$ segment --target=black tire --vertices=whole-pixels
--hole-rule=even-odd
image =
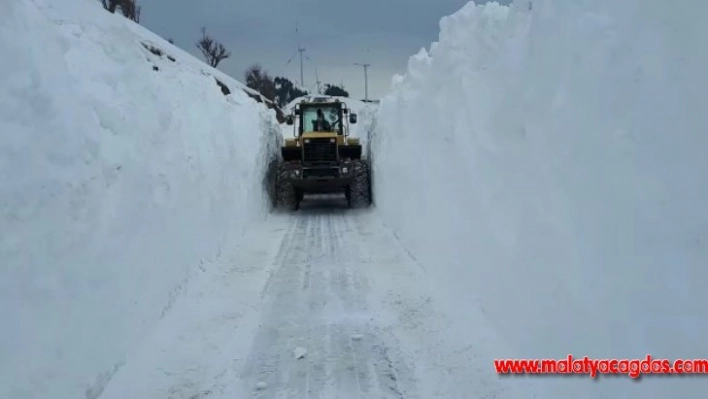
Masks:
[[[291,169],[287,163],[280,163],[277,169],[275,187],[275,204],[276,208],[281,208],[289,210],[297,210],[299,206],[299,200],[297,191],[292,184],[290,180]]]
[[[347,197],[350,207],[356,208],[359,207],[368,207],[371,203],[371,191],[370,172],[368,163],[364,160],[355,160],[352,164],[352,169],[354,174],[354,178],[347,191]]]

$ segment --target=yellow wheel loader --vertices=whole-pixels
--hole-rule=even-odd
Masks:
[[[350,207],[363,207],[371,205],[371,189],[369,164],[362,156],[362,147],[358,138],[349,137],[350,124],[357,123],[357,115],[351,112],[345,103],[336,99],[324,98],[309,98],[295,105],[291,113],[286,118],[286,124],[293,126],[293,138],[286,139],[281,150],[281,158],[275,176],[275,206],[297,211],[306,193],[344,193]]]

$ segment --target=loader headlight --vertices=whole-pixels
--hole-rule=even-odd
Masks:
[[[336,139],[335,138],[331,138],[330,141],[330,143],[335,143],[336,141]]]
[[[341,170],[342,174],[348,174],[349,170],[348,167],[342,167]]]
[[[309,144],[310,143],[310,139],[305,139],[305,141],[304,142]]]
[[[291,177],[294,178],[300,178],[301,176],[301,170],[299,169],[295,169],[291,171]]]

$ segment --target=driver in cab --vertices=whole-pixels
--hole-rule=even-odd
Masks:
[[[332,129],[331,125],[325,118],[322,109],[318,109],[317,112],[317,117],[313,122],[313,130],[316,131],[331,131]]]

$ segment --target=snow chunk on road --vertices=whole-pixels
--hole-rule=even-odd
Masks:
[[[307,353],[307,351],[305,348],[301,347],[297,347],[293,352],[296,359],[301,359],[305,357]]]

